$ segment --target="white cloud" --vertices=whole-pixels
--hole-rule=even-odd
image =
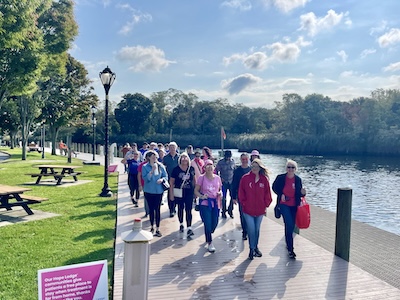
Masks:
[[[370,35],[374,35],[375,33],[379,33],[384,31],[387,27],[387,23],[386,21],[382,21],[381,24],[380,24],[376,27],[372,27],[370,30]]]
[[[356,74],[352,71],[346,71],[342,72],[339,76],[340,77],[347,78],[352,77]]]
[[[193,73],[184,73],[184,76],[187,77],[194,77],[197,75]]]
[[[400,69],[400,62],[395,62],[397,63],[393,63],[383,68],[383,71],[388,72],[392,72],[399,71]]]
[[[227,7],[241,10],[242,11],[246,11],[251,10],[252,6],[250,2],[251,1],[243,0],[227,0],[229,1],[225,1],[220,5]]]
[[[290,78],[285,80],[279,85],[282,87],[298,86],[309,85],[311,84],[311,80],[310,79],[296,78]]]
[[[262,79],[253,75],[249,73],[245,73],[233,78],[221,81],[221,87],[226,90],[227,90],[230,95],[234,94],[238,94],[245,89],[250,86],[257,83],[262,81]]]
[[[264,70],[266,67],[268,58],[266,54],[262,52],[256,52],[246,57],[243,61],[244,66],[249,69],[253,69]]]
[[[324,30],[328,30],[336,26],[341,23],[346,16],[345,22],[347,26],[351,25],[351,20],[347,17],[348,13],[343,13],[338,14],[333,10],[329,10],[325,16],[319,18],[312,12],[305,14],[300,16],[300,30],[304,30],[307,31],[309,36],[315,36],[320,32]]]
[[[140,46],[134,46],[132,47],[126,46],[121,48],[117,54],[117,58],[122,61],[127,61],[133,64],[129,69],[136,72],[147,71],[154,71],[158,72],[162,69],[168,67],[171,63],[175,63],[174,61],[170,61],[165,58],[164,51],[153,46],[146,47]]]
[[[242,61],[246,59],[247,55],[248,54],[243,53],[241,54],[238,53],[234,54],[229,57],[223,57],[223,64],[224,66],[228,66],[228,65],[232,64],[237,61]]]
[[[304,41],[303,37],[299,37],[297,41],[293,42],[278,42],[268,45],[261,47],[261,48],[267,51],[271,51],[270,55],[263,51],[258,51],[250,54],[244,53],[238,53],[234,54],[229,57],[223,57],[223,65],[227,66],[234,63],[238,61],[242,62],[244,66],[248,69],[265,70],[268,66],[268,65],[275,61],[283,63],[288,62],[292,62],[296,61],[299,56],[301,52],[301,47],[307,46],[311,44],[310,42]]]
[[[271,5],[275,7],[279,10],[285,13],[287,13],[299,7],[303,7],[307,4],[306,3],[312,1],[310,0],[263,0],[264,5],[267,7],[271,6]]]
[[[391,28],[389,32],[386,33],[378,38],[378,42],[380,46],[380,47],[384,48],[389,46],[400,42],[400,29],[398,28]]]
[[[362,59],[363,59],[369,55],[376,53],[376,49],[365,49],[361,52],[360,57]]]
[[[342,62],[346,62],[348,57],[348,56],[344,50],[340,50],[342,51],[338,51],[336,52],[338,56],[342,59]]]
[[[152,17],[151,15],[147,13],[143,13],[140,11],[135,9],[128,4],[119,4],[121,5],[117,5],[117,7],[124,11],[128,11],[131,13],[130,20],[124,25],[122,27],[119,31],[120,34],[125,35],[129,34],[133,29],[136,24],[143,22],[152,21]]]

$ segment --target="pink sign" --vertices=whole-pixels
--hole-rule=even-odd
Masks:
[[[104,300],[108,299],[107,261],[103,261],[93,262],[60,267],[42,270],[38,271],[39,300],[56,300],[60,299],[65,300]]]

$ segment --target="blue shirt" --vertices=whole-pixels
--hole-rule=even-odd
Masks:
[[[143,191],[147,193],[154,194],[162,194],[164,191],[162,185],[157,183],[157,180],[162,178],[168,181],[168,175],[163,165],[159,163],[156,163],[158,167],[158,174],[151,174],[152,168],[151,164],[149,163],[148,163],[142,166],[142,177],[144,181],[144,184]]]

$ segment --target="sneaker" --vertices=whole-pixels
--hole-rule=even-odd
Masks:
[[[145,214],[145,215],[141,217],[143,219],[148,217],[148,214]]]
[[[140,207],[139,206],[137,203],[133,206],[136,208]]]
[[[154,236],[159,237],[163,236],[162,235],[160,231],[158,230],[157,230],[154,235]]]
[[[257,257],[262,257],[262,253],[261,252],[257,247],[254,251],[254,256]]]
[[[296,254],[292,251],[290,251],[288,255],[289,255],[289,258],[294,259],[296,258]]]
[[[232,218],[233,219],[234,218],[233,213],[232,211],[228,211],[228,213],[231,219]]]
[[[151,228],[150,231],[152,233],[154,233],[154,228]]]
[[[248,258],[249,260],[253,260],[254,258],[254,250],[250,250]]]
[[[247,239],[247,234],[242,234],[242,240],[247,240],[248,238]]]
[[[133,205],[134,203],[136,205],[138,202],[134,199],[132,198]]]
[[[187,236],[189,237],[195,234],[194,233],[192,230],[192,229],[188,229],[187,232]]]
[[[179,230],[180,232],[184,232],[184,226],[182,225],[180,225],[180,229]]]
[[[226,213],[221,213],[221,217],[224,219],[226,219],[227,218]]]
[[[208,250],[210,253],[214,253],[216,250],[212,242],[208,245]]]

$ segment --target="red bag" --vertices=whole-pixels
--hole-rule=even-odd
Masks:
[[[296,226],[300,229],[307,229],[310,225],[311,218],[310,215],[310,207],[308,203],[306,201],[305,197],[301,197],[301,201],[300,206],[298,206],[295,223],[296,223]]]

